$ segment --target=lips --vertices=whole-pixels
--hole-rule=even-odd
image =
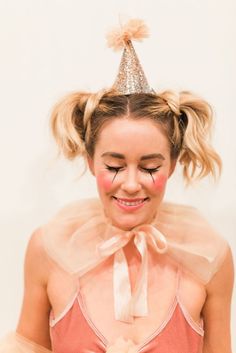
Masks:
[[[121,201],[127,202],[131,202],[144,201],[148,199],[148,197],[138,198],[129,199],[120,197],[112,196],[114,199]]]
[[[132,209],[134,210],[139,208],[140,207],[145,203],[148,198],[149,197],[142,198],[138,197],[140,198],[131,199],[123,198],[118,198],[114,196],[113,197],[113,198],[116,202],[118,206],[124,209],[125,207],[126,211],[128,208],[129,210]]]
[[[115,205],[124,212],[132,213],[137,211],[141,209],[146,203],[149,198],[119,198],[112,196],[114,197],[112,197],[115,202]]]

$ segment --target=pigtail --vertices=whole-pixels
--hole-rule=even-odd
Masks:
[[[212,124],[212,110],[209,104],[205,101],[193,95],[189,92],[181,92],[179,98],[179,108],[180,112],[179,119],[182,124],[184,130],[181,153],[180,154],[179,161],[183,168],[183,173],[184,177],[188,182],[195,177],[198,179],[202,178],[209,174],[216,178],[218,170],[220,175],[222,165],[220,157],[215,151],[209,142],[210,135]]]
[[[51,129],[54,137],[59,147],[60,152],[67,158],[71,160],[78,156],[83,156],[85,152],[85,136],[84,113],[87,102],[91,94],[89,93],[78,92],[67,95],[54,106],[51,116]]]
[[[161,112],[164,113],[164,123],[165,125],[168,119],[167,127],[167,131],[169,130],[172,132],[166,133],[170,141],[171,147],[171,156],[174,160],[178,157],[182,146],[184,131],[184,127],[180,118],[180,102],[179,95],[176,91],[167,90],[166,91],[159,93],[158,96],[165,104],[160,104]]]
[[[79,156],[85,157],[90,150],[91,140],[93,138],[91,135],[91,121],[99,105],[101,99],[107,91],[102,90],[97,93],[89,93],[83,92],[73,93],[66,96],[54,106],[51,116],[51,129],[54,137],[59,147],[60,152],[67,158],[71,160]]]

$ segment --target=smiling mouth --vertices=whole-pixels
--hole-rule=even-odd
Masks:
[[[112,196],[119,204],[127,206],[135,206],[139,205],[143,203],[147,200],[148,200],[148,197],[144,198],[127,199],[123,198],[118,198],[114,196]]]

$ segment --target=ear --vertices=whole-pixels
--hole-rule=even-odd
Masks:
[[[171,162],[170,170],[169,173],[168,178],[171,177],[171,176],[175,170],[177,162],[177,159],[172,159]]]
[[[86,158],[87,160],[87,161],[90,171],[92,174],[93,175],[95,175],[94,170],[94,162],[92,158],[92,156],[91,158],[88,154]]]

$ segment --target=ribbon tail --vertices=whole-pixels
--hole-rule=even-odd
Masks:
[[[132,301],[133,299],[133,313],[131,313],[135,316],[147,316],[148,314],[147,292],[148,280],[148,254],[147,249],[146,236],[144,232],[139,231],[135,238],[135,244],[141,256],[141,265],[139,273],[139,277],[137,283],[133,296]]]
[[[113,286],[113,290],[115,306],[115,319],[129,323],[133,322],[133,317],[131,314],[133,310],[132,305],[131,285],[130,284],[129,273],[127,261],[124,253],[122,248],[115,253],[114,258],[114,265]]]

